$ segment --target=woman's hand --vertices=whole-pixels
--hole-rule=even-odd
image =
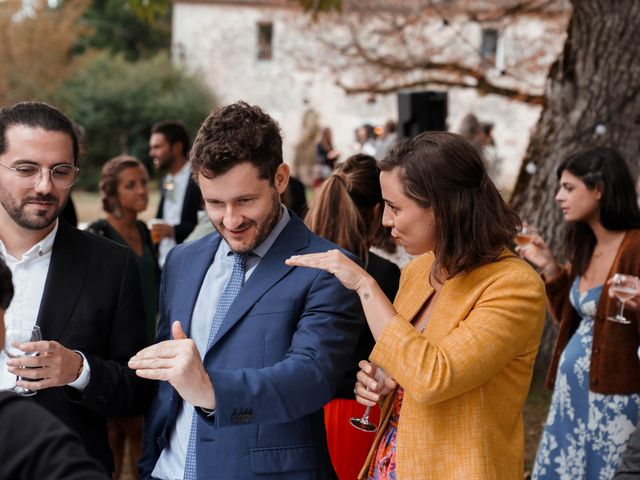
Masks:
[[[295,266],[309,267],[324,270],[332,274],[348,289],[357,291],[365,285],[366,281],[371,278],[366,271],[347,257],[337,249],[333,249],[326,252],[292,256],[284,262],[288,265]]]
[[[396,388],[397,384],[383,369],[365,360],[359,362],[360,370],[357,375],[357,379],[354,390],[358,403],[367,406],[372,406],[377,404],[383,397]]]
[[[526,259],[539,269],[544,276],[548,279],[552,278],[559,273],[561,269],[549,247],[538,234],[533,234],[531,237],[531,242],[524,245],[516,246],[516,251],[521,257]]]

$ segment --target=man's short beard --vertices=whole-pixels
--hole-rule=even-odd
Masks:
[[[38,195],[24,198],[19,205],[10,197],[0,192],[0,203],[11,218],[17,225],[25,229],[35,231],[41,230],[50,226],[58,217],[64,208],[66,200],[60,205],[58,198],[52,195]],[[35,217],[25,215],[25,207],[28,202],[33,200],[46,201],[51,201],[56,203],[57,207],[50,216],[36,214]]]
[[[281,207],[280,197],[276,190],[272,198],[272,207],[266,220],[258,230],[255,238],[253,242],[240,250],[234,250],[229,242],[228,243],[234,253],[246,253],[251,251],[264,242],[280,219]],[[212,222],[214,228],[224,239],[225,237],[218,227]]]

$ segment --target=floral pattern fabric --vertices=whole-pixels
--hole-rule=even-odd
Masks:
[[[386,430],[381,439],[366,480],[396,480],[396,442],[398,421],[404,393],[403,389],[399,388],[395,399],[393,405],[388,424],[386,426]]]
[[[637,423],[640,410],[640,394],[618,395],[594,393],[589,390],[589,370],[596,308],[603,286],[595,287],[581,294],[579,290],[580,277],[576,277],[570,293],[570,301],[582,319],[579,326],[560,357],[558,371],[546,424],[537,453],[532,476],[532,480],[609,480],[613,477],[629,438]]]

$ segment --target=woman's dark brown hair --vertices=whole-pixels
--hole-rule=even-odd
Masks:
[[[411,139],[405,140],[394,147],[380,164],[381,171],[390,171],[397,168],[406,195],[424,208],[433,207],[436,224],[436,265],[450,277],[498,259],[505,247],[509,246],[521,222],[516,214],[509,208],[488,176],[478,150],[460,135],[444,132],[425,132]]]
[[[358,154],[350,157],[337,167],[333,174],[326,179],[315,196],[309,211],[305,218],[305,224],[315,233],[341,246],[366,261],[370,245],[382,243],[381,239],[388,236],[381,224],[382,209],[383,203],[379,180],[379,168],[375,159],[368,155]]]
[[[120,208],[118,201],[117,193],[120,173],[125,170],[131,168],[147,168],[137,158],[126,155],[121,155],[111,159],[104,164],[101,171],[101,175],[99,181],[99,185],[103,207],[106,212],[111,213],[118,217]]]

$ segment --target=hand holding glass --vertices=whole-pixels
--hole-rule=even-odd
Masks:
[[[6,327],[4,351],[8,358],[15,358],[29,356],[36,356],[39,352],[33,352],[25,353],[17,347],[23,343],[39,341],[43,339],[38,325],[31,328],[23,328],[10,325]],[[36,391],[21,387],[16,385],[10,390],[23,396],[31,396],[36,394]],[[22,377],[17,376],[17,382],[22,380]]]
[[[634,297],[640,294],[640,280],[637,276],[616,273],[610,281],[610,290],[620,302],[620,310],[617,315],[607,317],[608,320],[624,324],[628,324],[632,323],[624,316],[624,308],[626,301],[630,300]]]
[[[515,242],[518,246],[523,247],[530,244],[532,241],[534,236],[538,233],[535,227],[524,222],[522,226],[518,232],[515,237]]]
[[[352,417],[349,421],[352,426],[360,430],[368,432],[374,432],[377,430],[377,426],[371,422],[370,423],[369,417],[372,407],[373,406],[367,406],[362,416],[363,417]],[[380,367],[376,367],[376,379],[379,383],[379,385],[384,385],[384,371]]]

